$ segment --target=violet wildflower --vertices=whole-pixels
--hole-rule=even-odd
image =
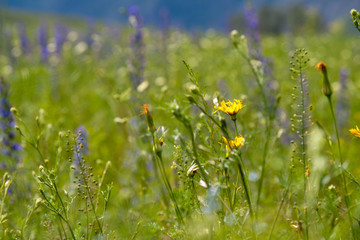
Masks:
[[[349,76],[348,70],[344,68],[343,67],[340,71],[339,83],[340,87],[338,92],[337,95],[338,99],[337,101],[336,110],[338,117],[338,129],[342,129],[347,126],[346,125],[347,121],[349,118],[350,114],[349,109],[350,111],[350,106],[347,91],[348,76]]]
[[[129,22],[131,26],[136,30],[130,37],[130,43],[131,55],[129,60],[130,76],[131,81],[134,88],[136,89],[139,85],[144,80],[145,60],[145,47],[143,39],[143,21],[141,15],[140,15],[138,6],[133,5],[128,9],[129,17]]]
[[[25,25],[22,23],[21,22],[18,26],[18,27],[20,42],[21,47],[24,54],[29,55],[31,52],[31,46],[30,41],[27,35]]]
[[[0,124],[1,132],[0,136],[1,146],[1,153],[14,159],[17,161],[19,160],[18,152],[22,149],[21,145],[16,141],[16,133],[15,129],[16,123],[13,113],[11,111],[11,105],[8,99],[8,84],[2,79],[0,79]]]
[[[84,156],[88,154],[88,145],[87,140],[88,134],[84,126],[80,126],[75,130],[76,134],[76,139],[74,156],[75,162],[74,161],[75,166],[78,166]]]
[[[278,83],[273,79],[273,75],[272,71],[271,62],[263,55],[261,41],[260,28],[258,15],[255,9],[251,5],[247,5],[245,12],[246,35],[248,40],[249,52],[250,56],[255,59],[259,60],[262,64],[264,73],[264,76],[268,78],[266,82],[266,87],[270,92],[268,98],[270,103],[270,107],[274,106],[276,100],[274,96],[278,93]]]
[[[49,56],[49,53],[47,47],[47,26],[44,24],[42,24],[39,29],[38,32],[38,42],[39,42],[41,58],[43,62],[46,62]]]
[[[64,43],[65,43],[68,32],[66,26],[59,23],[58,22],[55,26],[55,35],[56,53],[57,55],[61,55],[62,48]]]
[[[251,5],[247,5],[245,9],[245,15],[246,33],[247,39],[251,41],[248,41],[249,47],[250,56],[254,58],[256,58],[261,61],[263,57],[261,50],[261,41],[259,27],[259,23],[258,16],[255,10]]]

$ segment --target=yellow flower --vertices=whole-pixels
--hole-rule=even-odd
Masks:
[[[238,149],[238,148],[243,146],[245,141],[244,137],[241,135],[234,138],[236,139],[233,140],[229,140],[224,137],[222,137],[223,141],[226,146],[226,149],[229,151],[231,151],[231,149]]]
[[[148,104],[144,104],[144,105],[140,107],[141,109],[140,115],[146,115],[150,114],[149,109],[149,108]]]
[[[357,127],[349,130],[350,132],[351,133],[356,137],[360,138],[360,130],[358,126],[355,126]]]
[[[234,99],[234,102],[231,102],[229,99],[228,102],[226,102],[223,100],[220,105],[221,106],[214,106],[214,109],[217,109],[213,112],[215,113],[220,110],[221,111],[233,117],[234,115],[235,117],[239,110],[240,110],[243,108],[243,104],[242,104],[241,100]]]

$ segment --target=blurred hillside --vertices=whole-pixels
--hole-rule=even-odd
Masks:
[[[359,0],[349,0],[345,1],[331,0],[315,0],[317,1],[305,0],[292,1],[284,0],[258,0],[254,1],[236,0],[194,0],[190,1],[178,0],[123,0],[119,1],[115,0],[93,0],[89,1],[81,0],[74,1],[70,0],[39,0],[35,1],[17,0],[2,0],[0,4],[9,8],[40,12],[53,13],[70,16],[79,16],[87,18],[101,19],[107,21],[126,21],[126,14],[120,13],[132,4],[136,4],[140,7],[144,20],[147,24],[160,25],[166,17],[171,18],[171,23],[176,26],[189,29],[204,29],[209,28],[224,29],[228,30],[231,26],[231,20],[242,13],[245,5],[250,1],[257,11],[266,11],[266,9],[274,9],[279,12],[286,12],[293,6],[301,5],[311,9],[316,10],[326,23],[339,18],[346,18],[350,9],[359,7]],[[280,13],[278,17],[280,22],[285,20]]]

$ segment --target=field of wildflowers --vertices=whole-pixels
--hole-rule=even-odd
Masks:
[[[47,21],[25,16],[20,19],[5,15],[0,31],[0,159],[0,239],[360,239],[360,162],[360,94],[360,35],[346,35],[338,29],[321,34],[261,36],[256,11],[247,8],[245,33],[234,30],[228,35],[210,30],[200,34],[170,28],[165,18],[162,30],[144,24],[139,7],[128,8],[129,24],[125,25],[59,21],[52,18]],[[360,31],[360,14],[355,10],[351,10],[348,24],[353,24]]]

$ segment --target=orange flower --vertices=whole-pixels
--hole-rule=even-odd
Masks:
[[[145,105],[141,106],[141,110],[140,115],[145,115],[146,117],[149,131],[154,134],[156,130],[154,124],[153,119],[150,113],[148,104],[143,104]]]
[[[148,104],[144,104],[144,105],[140,107],[142,111],[141,110],[140,115],[149,115],[150,111],[149,113],[149,108]]]
[[[315,67],[317,68],[319,72],[320,72],[325,69],[326,71],[326,64],[324,62],[320,61]]]

